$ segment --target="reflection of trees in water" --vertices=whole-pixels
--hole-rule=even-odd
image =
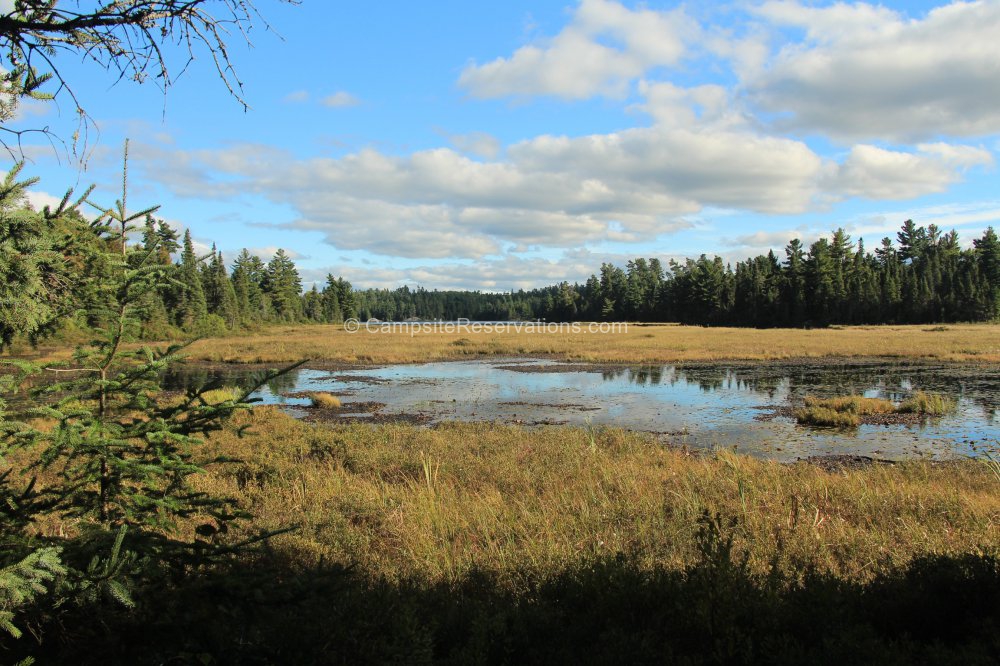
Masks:
[[[292,392],[296,390],[298,386],[299,370],[295,369],[275,377],[266,383],[271,393],[276,395],[287,392]]]
[[[163,375],[163,385],[166,389],[183,391],[226,386],[245,388],[256,386],[266,375],[267,371],[259,370],[252,371],[241,369],[237,370],[210,368],[189,365],[172,368]],[[269,380],[266,385],[272,393],[294,391],[298,383],[299,370],[295,369]]]
[[[613,368],[601,373],[605,381],[624,380],[640,386],[691,384],[708,393],[723,390],[751,391],[764,394],[771,400],[785,389],[792,401],[800,401],[807,395],[826,397],[866,393],[896,401],[906,400],[916,389],[944,393],[956,399],[966,399],[980,406],[986,419],[992,421],[1000,410],[1000,376],[991,368],[907,366],[891,366],[870,364],[809,366],[760,364],[741,366],[661,366]]]
[[[611,369],[602,372],[602,378],[607,381],[615,380],[623,378],[631,383],[642,386],[653,386],[660,385],[664,378],[665,371],[670,371],[673,369],[669,366],[649,366],[647,367],[628,367]]]

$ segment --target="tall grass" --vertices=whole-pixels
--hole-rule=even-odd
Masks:
[[[300,565],[339,562],[387,579],[453,580],[475,570],[488,571],[513,590],[527,571],[541,576],[589,557],[625,554],[644,567],[678,568],[695,561],[698,520],[705,510],[740,519],[734,542],[755,570],[764,571],[776,558],[789,567],[806,566],[862,581],[877,571],[928,553],[959,553],[994,548],[1000,541],[1000,495],[990,469],[975,463],[938,466],[919,461],[833,474],[806,464],[788,466],[722,451],[700,457],[666,447],[652,436],[614,429],[545,428],[534,430],[495,424],[446,424],[432,430],[406,425],[363,425],[316,426],[299,422],[270,408],[257,408],[234,423],[259,434],[239,438],[234,430],[213,435],[211,443],[221,454],[241,458],[244,462],[201,479],[205,491],[234,494],[257,518],[249,531],[298,523],[299,531],[276,539],[272,546]]]
[[[600,427],[531,429],[491,423],[447,423],[431,429],[405,425],[314,425],[296,420],[270,406],[240,413],[205,444],[214,454],[236,461],[197,478],[198,490],[234,496],[254,518],[240,527],[208,537],[196,530],[204,520],[191,519],[191,536],[238,543],[265,530],[294,525],[299,529],[273,538],[264,548],[138,593],[138,607],[121,611],[110,603],[60,609],[38,633],[46,636],[38,663],[97,663],[113,653],[121,663],[457,663],[720,663],[841,661],[911,662],[926,659],[989,664],[1000,626],[1000,495],[994,471],[974,460],[938,466],[922,460],[833,473],[808,464],[783,465],[722,450],[697,456],[669,447],[651,435]],[[43,537],[74,527],[39,524]],[[15,662],[29,655],[4,651]]]

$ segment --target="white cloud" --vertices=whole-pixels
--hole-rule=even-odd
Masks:
[[[892,11],[864,3],[809,7],[796,2],[767,2],[756,10],[759,15],[777,25],[804,28],[804,40],[785,45],[759,74],[743,81],[748,94],[763,110],[779,115],[778,126],[817,132],[848,140],[892,140],[905,141],[941,136],[982,136],[1000,131],[1000,31],[1000,2],[956,2],[933,10],[920,19],[908,19]]]
[[[942,144],[919,145],[916,153],[887,150],[869,145],[857,145],[852,148],[848,157],[839,167],[830,186],[833,191],[849,197],[863,197],[873,199],[904,199],[946,190],[948,186],[960,180],[962,170],[975,166],[987,166],[993,163],[991,153],[980,148]]]
[[[841,162],[822,158],[801,141],[760,135],[727,120],[716,126],[688,118],[686,127],[652,127],[579,137],[541,136],[509,146],[503,160],[477,161],[445,147],[392,157],[370,148],[338,158],[299,159],[282,151],[249,144],[193,153],[146,145],[139,148],[143,166],[180,195],[223,198],[249,192],[295,209],[300,218],[281,227],[320,232],[328,243],[344,250],[364,249],[377,254],[415,258],[479,257],[540,248],[565,248],[605,242],[646,242],[691,226],[690,218],[706,207],[791,215],[820,208],[843,198],[900,199],[941,191],[961,178],[964,169],[992,164],[991,154],[982,148],[938,143],[922,145],[914,152],[893,151],[870,145],[855,146]],[[714,87],[691,91],[690,96],[703,98],[707,108],[724,108]]]
[[[597,95],[622,96],[630,83],[652,67],[676,65],[686,50],[682,38],[695,39],[696,24],[686,18],[683,10],[659,11],[645,9],[631,10],[612,0],[582,0],[570,24],[554,37],[541,44],[521,47],[508,58],[501,57],[483,65],[469,64],[460,75],[459,84],[477,98],[548,95],[569,99],[582,99]]]
[[[325,106],[331,108],[344,108],[356,106],[362,102],[354,95],[345,91],[338,91],[323,98],[322,103]]]
[[[327,274],[348,276],[354,287],[394,289],[404,285],[417,286],[442,290],[477,290],[498,292],[532,288],[564,281],[582,283],[606,261],[622,265],[634,256],[630,255],[595,253],[585,250],[571,250],[563,253],[556,259],[507,255],[503,257],[470,262],[435,262],[404,268],[376,265],[339,264],[319,269],[308,269],[300,271],[305,282],[324,281]]]

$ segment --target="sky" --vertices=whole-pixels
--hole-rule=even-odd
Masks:
[[[582,1],[475,3],[460,1],[346,3],[306,0],[299,5],[257,0],[271,30],[258,20],[249,47],[233,36],[231,56],[250,108],[246,110],[227,93],[204,52],[164,91],[151,82],[137,84],[68,57],[57,62],[93,122],[84,141],[86,162],[28,136],[24,174],[41,177],[30,198],[39,206],[95,183],[94,200],[110,203],[120,196],[123,141],[129,139],[129,206],[161,205],[158,216],[191,233],[203,251],[214,242],[230,262],[243,246],[267,260],[279,246],[295,258],[307,287],[330,273],[348,278],[356,287],[509,290],[586,280],[605,260],[620,265],[637,256],[671,259],[717,254],[732,262],[773,249],[780,255],[791,237],[809,243],[841,226],[871,249],[908,219],[958,232],[965,246],[1000,219],[996,164],[1000,131],[1000,2],[888,2],[881,4],[778,1],[701,3]],[[63,94],[56,103],[27,103],[12,126],[48,128],[67,139],[77,127],[73,104]],[[179,53],[168,52],[174,73],[185,65]]]

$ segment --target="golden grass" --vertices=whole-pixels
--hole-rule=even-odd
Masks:
[[[799,423],[821,426],[838,427],[851,427],[861,424],[864,416],[888,414],[907,413],[925,415],[942,415],[955,409],[956,405],[955,401],[946,396],[918,391],[911,398],[897,405],[888,400],[857,395],[845,396],[823,399],[810,396],[805,397],[804,406],[794,411],[794,416]]]
[[[896,409],[894,403],[888,400],[876,398],[869,398],[858,395],[851,395],[826,399],[822,399],[811,396],[807,396],[804,401],[806,407],[822,407],[839,412],[848,412],[860,415],[866,415],[894,413]]]
[[[499,356],[545,356],[574,361],[600,363],[665,363],[689,361],[764,360],[842,358],[882,358],[991,363],[1000,362],[1000,324],[955,324],[944,327],[908,326],[861,326],[820,329],[760,329],[684,326],[667,324],[629,324],[626,332],[611,334],[589,333],[585,322],[580,333],[477,332],[467,329],[449,333],[364,332],[349,333],[340,325],[270,326],[253,333],[201,339],[187,349],[189,358],[196,361],[239,363],[289,363],[303,360],[357,364],[408,363]],[[12,350],[14,356],[47,360],[66,359],[72,354],[71,346],[52,344],[34,350],[21,344]]]
[[[981,324],[951,325],[943,331],[919,326],[864,326],[809,330],[787,329],[710,328],[669,325],[629,325],[627,332],[615,334],[588,333],[585,324],[581,333],[474,332],[466,329],[452,333],[419,333],[413,336],[403,332],[371,333],[348,333],[340,326],[326,325],[273,327],[251,336],[201,339],[189,348],[192,360],[243,363],[252,362],[281,363],[305,360],[353,363],[419,362],[510,355],[547,356],[582,362],[641,363],[730,360],[771,360],[809,358],[858,358],[871,357],[949,361],[1000,362],[1000,325]]]
[[[316,392],[309,395],[312,406],[324,409],[336,409],[340,408],[342,404],[339,398],[328,393],[322,392]]]
[[[941,415],[952,411],[956,408],[956,404],[954,400],[944,395],[927,393],[922,391],[916,391],[914,395],[899,406],[898,411],[905,413],[912,413],[932,415]]]
[[[824,427],[847,428],[860,425],[862,420],[860,415],[856,412],[846,411],[818,405],[808,406],[794,410],[794,417],[798,423]]]
[[[216,405],[224,402],[238,399],[243,393],[239,388],[233,387],[222,387],[222,388],[210,390],[201,394],[202,398],[210,405]]]
[[[806,565],[858,580],[921,555],[996,551],[1000,538],[1000,487],[988,466],[970,462],[941,465],[918,462],[833,473],[806,464],[784,465],[723,451],[699,457],[665,447],[651,436],[621,430],[554,427],[533,430],[498,424],[448,424],[432,429],[403,425],[315,425],[297,421],[273,408],[259,408],[240,414],[230,428],[211,437],[209,453],[235,456],[245,461],[197,478],[199,490],[238,497],[256,517],[246,532],[298,524],[298,531],[275,538],[273,547],[304,567],[319,561],[353,564],[366,575],[451,581],[475,568],[496,572],[498,579],[516,587],[520,574],[553,571],[587,556],[624,553],[646,566],[683,567],[696,557],[694,535],[703,509],[738,518],[737,546],[749,553],[752,568],[762,571],[776,558],[788,572]],[[240,439],[235,431],[246,424],[252,434]]]

